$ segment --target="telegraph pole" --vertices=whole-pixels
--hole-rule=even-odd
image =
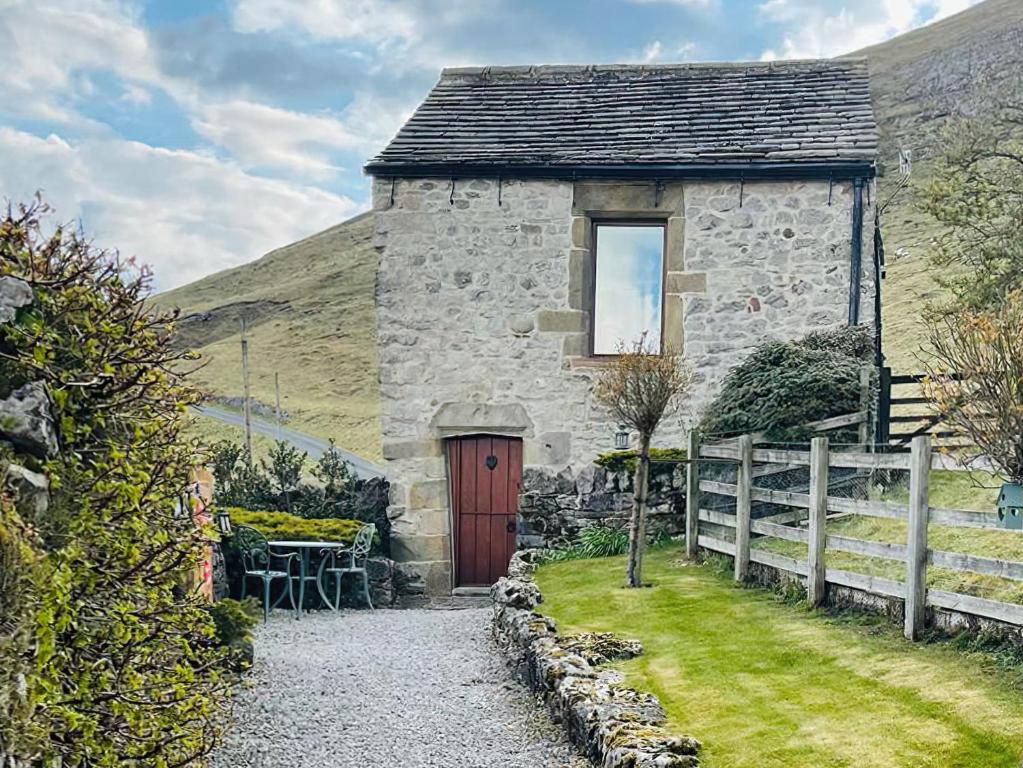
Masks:
[[[276,402],[276,408],[275,412],[276,420],[276,438],[278,442],[282,441],[282,416],[280,390],[279,379],[279,373],[275,371],[274,375]]]
[[[252,441],[251,418],[250,383],[248,357],[248,344],[246,334],[246,322],[243,315],[241,322],[241,349],[244,395],[243,411],[244,415],[245,447],[248,465],[252,466]]]

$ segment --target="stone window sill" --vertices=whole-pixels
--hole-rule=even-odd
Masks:
[[[598,357],[584,356],[568,357],[569,368],[601,368],[608,367],[617,361],[617,356],[602,356]]]

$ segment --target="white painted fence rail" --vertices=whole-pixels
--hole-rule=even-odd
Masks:
[[[687,476],[687,550],[691,557],[701,548],[733,556],[735,579],[744,581],[753,562],[805,577],[809,602],[815,606],[824,601],[827,583],[905,601],[905,636],[915,640],[923,629],[928,606],[1023,626],[1023,606],[927,588],[927,568],[932,567],[1023,581],[1023,563],[982,556],[931,549],[927,541],[928,523],[955,527],[996,528],[998,514],[929,507],[928,474],[931,468],[949,468],[946,459],[932,455],[929,435],[914,437],[910,454],[858,453],[829,450],[827,437],[813,438],[810,451],[755,449],[756,434],[723,443],[702,446],[694,432],[690,439],[690,456],[705,460],[724,460],[738,465],[735,484],[700,477],[699,461],[689,462]],[[908,504],[827,496],[829,468],[910,471],[910,496]],[[828,513],[860,515],[906,521],[908,538],[904,544],[867,540],[826,533]],[[825,550],[845,552],[905,564],[904,582],[825,567]],[[754,487],[752,479],[772,474],[753,464],[774,464],[792,468],[810,467],[809,493]],[[808,555],[804,561],[749,545],[754,534],[807,544]],[[752,502],[764,502],[792,508],[795,514],[784,513],[765,519],[752,519]],[[703,504],[707,494],[736,498],[734,511],[713,510]],[[850,414],[839,426],[857,424],[862,414]],[[712,534],[723,529],[734,532],[734,542]],[[790,525],[806,520],[808,528]],[[1006,530],[1006,535],[1022,535]]]

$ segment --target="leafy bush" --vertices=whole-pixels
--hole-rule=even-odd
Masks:
[[[304,518],[284,512],[270,511],[254,511],[237,508],[227,509],[233,525],[242,524],[254,527],[270,540],[333,541],[351,543],[363,523],[355,520],[334,518]]]
[[[651,448],[649,452],[651,463],[651,475],[656,478],[660,474],[671,474],[674,470],[676,462],[685,462],[688,457],[687,450],[680,448]],[[606,452],[599,455],[593,462],[613,473],[626,472],[631,474],[635,472],[637,461],[637,450],[627,450]]]
[[[225,647],[231,647],[243,642],[251,640],[252,629],[256,626],[261,615],[261,609],[257,600],[250,598],[242,601],[227,598],[216,601],[208,608],[215,627],[215,639],[218,644]]]
[[[217,601],[208,607],[209,612],[215,627],[215,643],[226,650],[231,658],[235,669],[241,671],[250,666],[253,660],[252,630],[259,620],[261,609],[258,601],[250,597],[242,601],[226,598]]]
[[[182,357],[169,344],[173,315],[153,314],[147,305],[149,274],[112,254],[93,248],[75,226],[44,233],[40,218],[46,208],[36,205],[8,211],[0,220],[0,273],[26,282],[34,299],[0,327],[0,398],[27,382],[39,382],[47,391],[62,450],[44,459],[10,455],[5,458],[26,462],[50,479],[49,508],[14,508],[6,496],[0,498],[1,589],[4,593],[0,624],[0,751],[12,764],[152,768],[198,764],[214,745],[228,681],[226,653],[212,643],[214,624],[200,597],[182,586],[201,560],[207,537],[178,506],[196,457],[196,447],[181,437],[184,409],[197,395],[172,373]]]
[[[700,425],[701,434],[716,438],[763,431],[768,440],[780,442],[804,439],[809,435],[803,424],[860,410],[860,369],[870,362],[872,340],[868,330],[860,326],[832,331],[813,333],[799,340],[788,342],[769,342],[759,347],[743,362],[728,372],[717,396],[707,408]]]

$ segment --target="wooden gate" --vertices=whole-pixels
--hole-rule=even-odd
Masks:
[[[456,585],[461,587],[490,585],[506,574],[509,560],[515,549],[517,504],[522,472],[522,444],[521,439],[484,435],[448,439],[448,457],[453,521]]]

